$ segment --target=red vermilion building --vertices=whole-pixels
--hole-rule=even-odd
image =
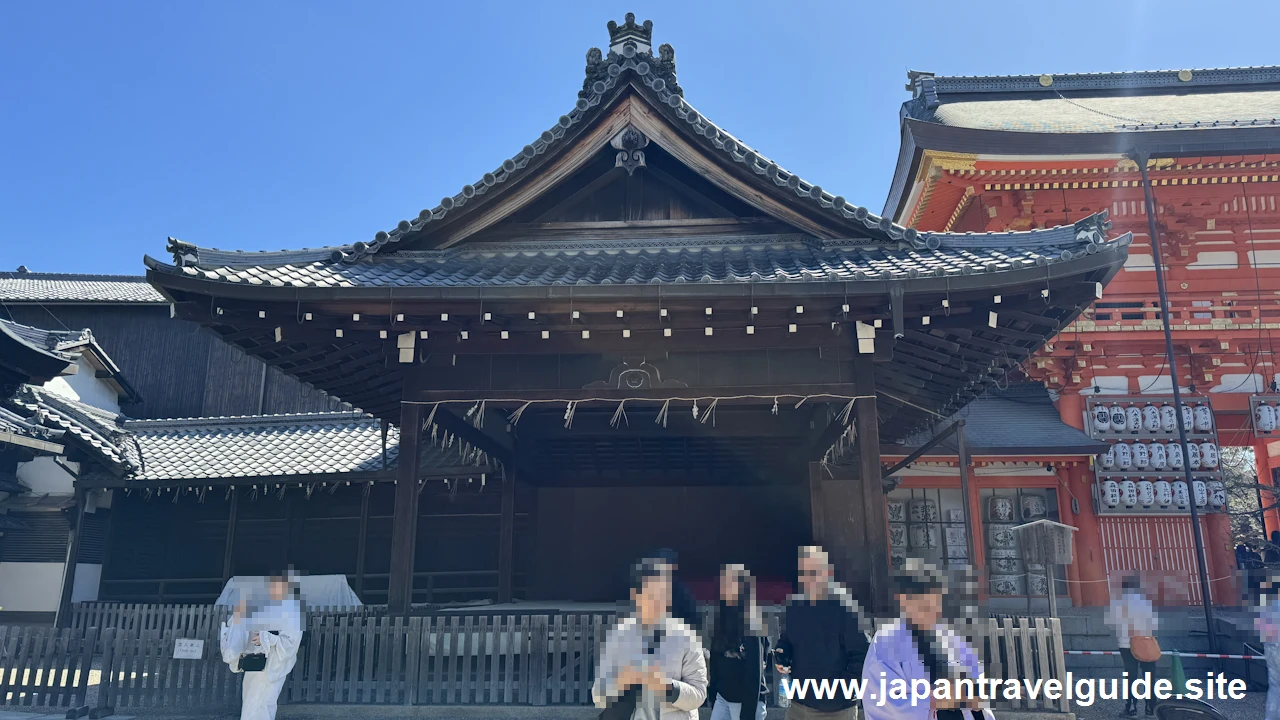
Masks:
[[[1136,157],[1146,157],[1165,266],[1180,387],[1190,400],[1211,404],[1216,444],[1254,448],[1262,482],[1272,484],[1272,468],[1280,468],[1280,441],[1255,430],[1249,398],[1273,393],[1276,379],[1273,339],[1280,327],[1280,67],[1016,77],[946,77],[910,72],[911,98],[901,110],[902,146],[884,216],[921,231],[989,233],[1052,227],[1108,210],[1116,233],[1132,232],[1135,240],[1124,268],[1107,286],[1101,299],[1023,366],[1028,376],[1049,388],[1063,421],[1084,431],[1093,405],[1160,405],[1171,388],[1158,302],[1144,188]],[[1089,605],[1106,603],[1108,582],[1131,569],[1163,575],[1191,588],[1181,599],[1194,602],[1199,596],[1188,514],[1107,507],[1106,472],[1094,458],[990,457],[988,461],[1052,467],[1063,521],[1078,527],[1075,564],[1066,573],[1072,601]],[[1226,604],[1234,594],[1234,559],[1228,515],[1209,511],[1202,519],[1214,601]],[[1266,530],[1280,529],[1280,513],[1266,512]],[[1174,480],[1173,473],[1149,472],[1148,480]]]

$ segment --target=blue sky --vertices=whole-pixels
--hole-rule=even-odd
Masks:
[[[0,13],[0,270],[141,273],[143,253],[163,256],[166,235],[223,249],[279,249],[363,241],[434,204],[515,153],[571,107],[581,84],[586,49],[607,44],[606,22],[632,11],[655,22],[655,43],[672,43],[685,96],[706,116],[787,167],[860,205],[882,206],[898,146],[898,111],[908,68],[947,74],[1000,74],[1254,65],[1280,62],[1261,29],[1280,25],[1280,2],[1084,1],[1067,2],[606,2],[473,3],[285,1],[63,2],[7,0]]]

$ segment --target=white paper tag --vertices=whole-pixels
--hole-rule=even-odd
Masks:
[[[204,640],[198,639],[180,639],[175,640],[173,659],[180,660],[201,660],[203,655]]]

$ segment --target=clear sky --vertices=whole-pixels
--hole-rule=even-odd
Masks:
[[[883,205],[898,148],[898,111],[908,68],[947,74],[1014,74],[1280,64],[1274,32],[1280,25],[1280,3],[1165,0],[926,2],[705,2],[373,2],[255,0],[63,2],[6,0],[0,9],[0,270],[141,273],[144,253],[163,257],[166,235],[222,249],[283,249],[366,241],[498,166],[570,109],[581,86],[586,50],[607,45],[606,22],[630,11],[654,21],[654,43],[672,43],[686,99],[713,121],[808,180],[876,211]]]

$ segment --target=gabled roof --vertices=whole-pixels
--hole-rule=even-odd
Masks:
[[[388,428],[384,468],[382,429],[379,419],[359,412],[332,412],[277,415],[126,421],[123,428],[137,441],[144,462],[129,480],[146,481],[151,480],[222,479],[273,476],[298,480],[305,476],[392,470],[398,465],[399,431],[394,425]],[[479,457],[462,457],[462,443],[450,449],[426,441],[421,444],[421,471],[470,466],[475,474],[486,471],[488,465]]]
[[[104,275],[53,273],[35,273],[27,271],[14,272],[0,272],[0,302],[15,304],[33,303],[50,304],[164,304],[168,301],[147,283],[144,276]]]
[[[91,330],[49,330],[0,319],[0,375],[13,374],[17,379],[14,385],[23,383],[42,384],[58,375],[66,373],[77,358],[83,356],[89,364],[118,394],[122,403],[140,402],[140,396],[124,376],[120,369],[96,340]],[[37,365],[44,367],[43,371],[37,369]]]
[[[79,342],[88,331],[62,333],[44,330],[6,320],[0,319],[0,399],[7,397],[23,384],[32,382],[41,384],[69,371],[76,359],[76,354],[63,347],[71,341]]]

